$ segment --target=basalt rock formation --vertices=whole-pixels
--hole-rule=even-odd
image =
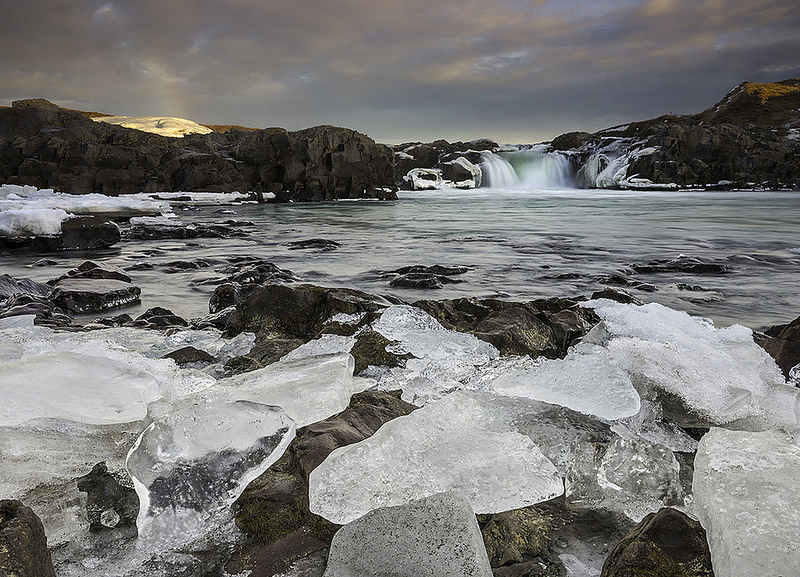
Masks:
[[[265,199],[281,202],[366,198],[395,199],[393,151],[364,135],[349,129],[330,126],[320,126],[296,132],[275,128],[254,131],[231,129],[224,133],[189,134],[182,138],[172,138],[92,120],[81,112],[61,108],[43,99],[15,101],[10,108],[0,108],[0,183],[31,185],[75,194],[90,193],[117,194],[165,191],[255,192]]]

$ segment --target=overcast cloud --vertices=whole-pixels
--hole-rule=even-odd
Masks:
[[[0,105],[22,98],[43,97],[64,106],[123,115],[177,115],[208,124],[241,124],[256,127],[279,126],[294,130],[319,124],[347,126],[388,144],[412,140],[493,138],[503,142],[539,142],[571,130],[593,130],[666,113],[694,113],[710,106],[741,81],[771,81],[800,76],[800,3],[795,0],[644,0],[590,1],[568,0],[396,0],[387,2],[371,0],[0,0]]]

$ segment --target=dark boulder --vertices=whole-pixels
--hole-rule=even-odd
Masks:
[[[186,327],[190,325],[185,319],[175,314],[171,310],[161,307],[154,307],[147,310],[134,320],[140,323],[146,323],[147,327],[162,329],[169,327]]]
[[[281,567],[286,567],[295,560],[327,546],[338,527],[308,510],[308,476],[334,449],[366,439],[376,432],[385,422],[408,414],[416,408],[400,399],[400,391],[390,392],[373,391],[355,394],[346,410],[323,421],[300,428],[285,454],[264,473],[250,484],[235,503],[237,526],[255,541],[254,545],[242,548],[235,556],[228,570],[248,568],[265,575],[255,565],[261,563],[274,563],[276,557],[282,561]]]
[[[709,262],[699,258],[682,255],[678,257],[670,259],[656,259],[643,264],[634,264],[630,266],[636,273],[678,273],[701,274],[705,275],[710,274],[727,274],[732,272],[730,267],[726,264],[720,263]]]
[[[431,289],[438,289],[442,288],[444,284],[459,283],[464,281],[451,277],[463,274],[469,271],[469,267],[457,266],[452,267],[437,265],[430,266],[420,265],[413,265],[386,272],[384,276],[394,275],[389,282],[390,286],[396,288]]]
[[[1,500],[0,505],[0,575],[19,577],[55,577],[55,574],[42,522],[30,508],[15,500]]]
[[[700,524],[679,511],[669,508],[663,508],[656,513],[650,513],[623,539],[617,544],[605,562],[601,577],[713,577],[711,558],[705,531]]]
[[[124,486],[109,472],[105,463],[101,462],[95,465],[91,472],[77,480],[77,486],[79,490],[87,494],[87,514],[90,525],[89,530],[96,533],[115,530],[123,532],[131,536],[137,536],[136,519],[139,512],[139,500],[134,488]]]
[[[129,283],[123,281],[111,279],[77,279],[67,278],[56,283],[49,297],[55,305],[73,314],[95,313],[132,304],[139,302],[141,289]]]
[[[0,237],[0,247],[11,248],[30,248],[37,251],[92,250],[107,248],[119,242],[121,236],[119,228],[116,223],[99,216],[70,216],[61,222],[61,231],[57,234],[50,236],[40,236]]]
[[[385,348],[393,342],[379,333],[371,329],[367,328],[359,333],[356,341],[350,352],[355,361],[354,374],[358,374],[369,366],[384,366],[393,367],[400,366],[410,355],[398,355],[388,352]]]
[[[173,223],[167,224],[163,223],[135,222],[122,234],[126,239],[139,240],[184,239],[207,238],[227,238],[244,237],[248,235],[244,230],[225,223]]]
[[[773,357],[787,379],[791,369],[800,363],[800,316],[787,324],[768,327],[762,335],[756,334],[754,340]]]
[[[161,358],[166,358],[174,360],[178,365],[182,367],[196,363],[209,364],[215,361],[214,357],[207,352],[191,346],[186,346],[161,356]]]
[[[494,345],[505,355],[516,355],[545,356],[549,358],[565,357],[568,348],[587,333],[599,320],[592,310],[578,306],[577,301],[566,299],[549,299],[519,303],[488,299],[463,298],[437,301],[424,300],[413,303],[417,307],[422,309],[435,318],[446,328],[470,333]]]
[[[113,279],[128,283],[132,282],[131,277],[123,270],[118,267],[105,263],[100,263],[93,261],[85,261],[77,267],[54,279],[48,281],[48,285],[53,286],[65,279]]]
[[[327,252],[335,250],[341,247],[339,243],[331,240],[319,238],[314,238],[305,240],[290,242],[287,245],[290,250],[309,250],[317,252]]]

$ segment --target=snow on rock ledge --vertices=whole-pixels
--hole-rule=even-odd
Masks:
[[[800,565],[800,511],[797,506],[800,501],[800,445],[786,434],[778,431],[754,433],[714,428],[702,438],[696,457],[693,484],[697,515],[708,535],[714,572],[717,577],[796,576]]]

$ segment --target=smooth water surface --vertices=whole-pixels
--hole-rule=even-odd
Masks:
[[[585,190],[513,190],[479,189],[472,191],[400,192],[401,200],[390,202],[347,202],[219,207],[173,207],[181,220],[209,222],[232,219],[253,224],[240,226],[250,235],[242,238],[153,241],[126,241],[100,254],[57,253],[58,266],[32,268],[31,264],[42,255],[15,253],[0,256],[3,272],[45,281],[91,257],[125,267],[142,261],[158,265],[154,269],[130,271],[135,283],[142,287],[142,305],[125,310],[133,315],[153,306],[164,306],[185,317],[203,316],[219,270],[232,255],[258,256],[296,273],[303,281],[329,286],[347,286],[412,301],[422,298],[495,297],[513,300],[561,296],[588,296],[607,285],[626,289],[643,299],[711,318],[720,326],[738,322],[754,328],[790,321],[800,314],[800,296],[796,290],[800,271],[800,192],[640,192]],[[414,265],[469,265],[470,271],[438,290],[414,290],[389,287],[393,268]],[[731,267],[729,274],[635,273],[629,267],[656,259],[673,259],[682,254]],[[335,251],[292,250],[288,243],[320,237],[341,244]],[[205,259],[210,266],[167,274],[164,263]]]

